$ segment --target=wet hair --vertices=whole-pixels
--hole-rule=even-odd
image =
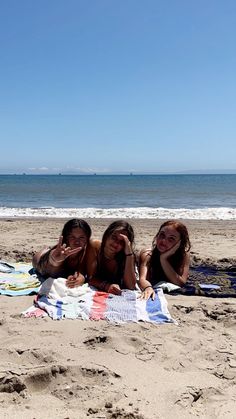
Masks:
[[[90,238],[92,233],[91,229],[89,225],[85,220],[81,219],[74,218],[66,222],[64,226],[62,231],[63,241],[64,242],[68,245],[68,237],[73,229],[76,228],[78,228],[82,229],[86,236],[89,241]]]
[[[159,234],[164,227],[168,227],[170,226],[174,228],[180,235],[180,245],[176,252],[169,259],[171,266],[175,269],[178,274],[181,274],[184,263],[185,255],[191,249],[191,245],[187,228],[184,224],[179,221],[175,220],[170,220],[163,223],[160,227],[158,231],[153,240],[152,247],[151,256],[148,264],[149,276],[152,278],[157,277],[164,274],[160,262],[160,253],[156,246],[156,240]]]
[[[131,248],[133,248],[134,244],[134,231],[132,226],[127,222],[123,220],[118,220],[116,221],[111,223],[105,231],[103,235],[100,249],[99,266],[100,274],[102,277],[103,273],[103,264],[105,256],[104,255],[104,250],[107,239],[115,232],[121,232],[121,233],[125,232],[131,244]],[[117,262],[117,266],[118,268],[117,273],[117,277],[121,279],[123,274],[125,263],[126,258],[125,254],[124,249],[121,249],[121,251],[117,253],[116,257],[115,258]]]

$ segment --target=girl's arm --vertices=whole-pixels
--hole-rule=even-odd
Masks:
[[[66,281],[66,286],[69,288],[73,288],[81,286],[85,283],[85,276],[80,273],[75,272],[74,275],[69,275]]]
[[[43,276],[50,276],[55,277],[61,273],[63,269],[63,262],[61,263],[55,263],[51,258],[51,253],[53,249],[47,249],[49,248],[45,249],[42,249],[44,250],[38,252],[33,256],[32,263],[33,267]]]
[[[123,278],[125,288],[133,290],[135,289],[136,282],[135,269],[135,256],[132,249],[131,244],[127,236],[122,234],[119,235],[123,238],[125,244],[124,248],[125,258],[125,264]]]
[[[151,284],[147,279],[148,269],[148,263],[151,257],[150,250],[144,250],[140,252],[139,272],[139,285],[142,291],[141,299],[148,299],[151,297],[154,301],[155,296],[155,293]]]
[[[89,279],[89,285],[96,287],[99,290],[109,293],[117,295],[121,295],[121,291],[122,292],[119,285],[114,283],[115,284],[112,284],[106,281],[101,281],[103,280],[93,277]]]
[[[190,258],[189,253],[186,253],[184,258],[183,265],[181,270],[181,274],[178,274],[171,265],[169,261],[170,256],[174,254],[177,250],[179,247],[179,242],[168,251],[160,255],[160,260],[162,268],[166,276],[170,282],[181,287],[185,284],[188,278],[189,272]]]
[[[97,275],[97,269],[99,254],[100,247],[101,243],[100,241],[96,241],[97,245],[95,245],[96,249],[96,256],[95,260],[90,261],[88,273],[88,282],[90,286],[93,286],[99,290],[117,295],[121,295],[121,290],[118,284],[112,284],[99,278]]]
[[[35,254],[32,261],[34,267],[41,275],[46,276],[50,276],[54,277],[60,275],[63,271],[64,261],[70,256],[78,254],[83,248],[79,247],[72,249],[64,244],[63,243],[63,236],[60,236],[57,244],[51,249],[43,249],[42,251]]]
[[[122,294],[121,293],[120,287],[116,284],[110,284],[110,283],[106,281],[102,281],[101,279],[96,276],[99,254],[101,243],[99,240],[93,240],[91,244],[92,244],[92,249],[93,249],[88,256],[88,269],[87,267],[88,281],[89,285],[93,286],[99,290],[106,292],[112,293],[118,295]]]
[[[99,240],[90,239],[86,247],[86,250],[83,258],[85,263],[84,269],[82,269],[83,273],[77,271],[74,275],[69,275],[67,279],[66,284],[68,288],[74,288],[83,285],[86,281],[86,279],[89,283],[89,278],[91,278],[95,275],[97,268],[97,263],[98,255],[101,243]]]
[[[112,284],[106,281],[102,281],[101,279],[94,277],[90,277],[88,281],[89,285],[93,286],[99,290],[109,293],[117,295],[121,295],[121,291],[122,292],[119,285],[114,283],[115,284]]]
[[[135,288],[136,283],[135,266],[135,256],[134,254],[130,252],[131,253],[126,254],[125,265],[123,279],[125,288],[132,290],[136,289]]]

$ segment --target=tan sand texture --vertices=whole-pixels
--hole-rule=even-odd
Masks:
[[[234,298],[212,298],[192,296],[167,296],[168,306],[172,317],[178,321],[178,325],[171,324],[157,325],[140,323],[115,326],[103,321],[61,320],[56,322],[48,318],[22,318],[20,313],[32,304],[33,296],[13,297],[0,296],[0,417],[17,419],[66,418],[146,419],[159,418],[235,418],[236,406],[236,309]],[[57,240],[65,220],[40,219],[1,219],[0,223],[1,231],[0,258],[9,261],[30,261],[33,253],[46,245],[53,245]],[[236,264],[236,221],[186,221],[192,243],[191,258],[193,264],[205,263],[221,266]],[[135,230],[137,248],[149,247],[162,220],[130,220]],[[93,236],[99,239],[111,220],[88,219],[93,230]]]

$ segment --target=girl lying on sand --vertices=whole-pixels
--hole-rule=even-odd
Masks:
[[[33,258],[33,266],[43,277],[62,277],[67,278],[66,286],[73,287],[81,285],[85,282],[86,277],[93,275],[96,269],[96,265],[97,257],[100,246],[100,241],[91,239],[91,229],[88,223],[81,219],[72,219],[65,223],[65,224],[58,242],[53,248],[49,249],[47,248],[35,254]]]
[[[83,284],[87,280],[89,284],[100,290],[119,295],[122,289],[129,289],[134,290],[136,285],[134,245],[134,232],[132,226],[124,220],[114,221],[106,230],[103,235],[102,242],[91,239],[91,229],[86,221],[79,219],[72,219],[65,224],[58,242],[52,249],[46,249],[35,254],[33,258],[33,266],[40,274],[46,277],[62,277],[67,278],[66,284],[70,289]],[[139,287],[142,291],[141,299],[155,298],[154,286],[162,280],[182,287],[187,281],[189,270],[189,257],[190,243],[187,228],[178,221],[166,221],[160,228],[153,241],[153,249],[140,251]]]
[[[172,220],[174,221],[168,221],[162,224],[153,241],[152,249],[146,249],[140,252],[140,268],[139,272],[140,276],[139,281],[139,285],[142,291],[141,298],[146,299],[150,298],[155,299],[155,292],[153,288],[158,282],[163,281],[171,283],[181,287],[186,283],[189,272],[189,251],[191,246],[187,229],[185,225],[178,221]]]
[[[114,294],[121,295],[121,288],[134,289],[136,284],[135,269],[135,259],[133,251],[134,234],[132,226],[128,223],[121,220],[113,222],[105,231],[101,242],[98,240],[91,239],[91,229],[86,221],[79,219],[72,219],[65,224],[58,242],[52,249],[45,249],[35,254],[33,258],[33,266],[43,277],[62,277],[67,278],[66,284],[68,288],[73,288],[83,284],[88,279],[90,284],[101,290]]]
[[[99,289],[113,294],[120,295],[122,288],[131,289],[131,290],[135,289],[136,282],[135,269],[135,258],[133,249],[134,239],[134,232],[132,226],[125,221],[120,220],[112,223],[104,232],[98,257],[96,275],[90,277],[89,284]]]

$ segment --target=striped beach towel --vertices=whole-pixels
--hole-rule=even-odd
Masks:
[[[72,294],[73,290],[79,295],[75,296],[71,295],[67,295],[60,298],[55,298],[55,288],[52,293],[54,298],[50,295],[38,295],[33,306],[22,313],[26,317],[36,317],[48,315],[54,320],[67,319],[76,319],[78,318],[86,320],[106,320],[114,323],[137,322],[142,321],[156,323],[173,323],[174,321],[171,317],[167,307],[167,302],[162,289],[155,289],[155,300],[150,300],[146,301],[140,299],[140,293],[137,291],[123,290],[121,296],[119,296],[95,290],[86,284],[81,287],[68,291]]]

